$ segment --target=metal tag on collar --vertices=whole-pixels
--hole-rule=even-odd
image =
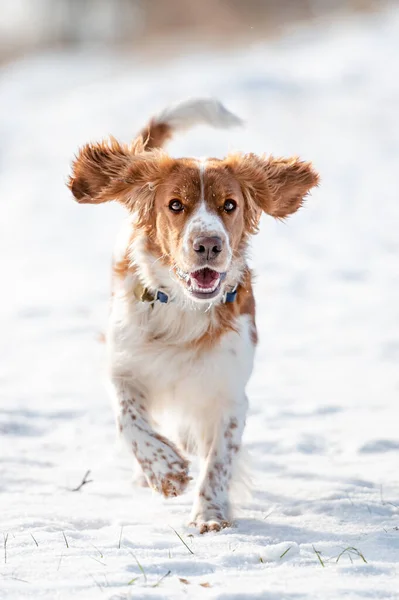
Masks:
[[[158,290],[156,294],[156,300],[157,300],[162,303],[168,303],[169,298],[167,294],[164,292],[160,290]]]
[[[230,292],[226,292],[224,296],[224,303],[230,303],[235,301],[237,293],[237,286],[235,286]]]

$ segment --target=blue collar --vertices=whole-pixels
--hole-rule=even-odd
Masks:
[[[164,292],[158,289],[155,295],[154,301],[158,301],[161,303],[165,303],[165,304],[169,302],[169,296]],[[232,290],[234,291],[229,292],[225,292],[223,299],[223,303],[231,303],[235,301],[237,294],[237,290],[236,288]]]
[[[155,299],[162,303],[168,303],[169,299],[168,295],[166,293],[159,290],[156,292]]]
[[[234,289],[234,290],[230,292],[226,292],[224,298],[224,303],[231,303],[235,301],[237,294],[237,289]]]
[[[138,291],[139,293],[135,295],[140,301],[153,303],[158,300],[160,303],[165,304],[169,302],[169,298],[168,294],[161,290],[157,290],[154,295],[150,293],[147,289],[140,285]],[[235,301],[237,295],[237,291],[236,286],[231,292],[225,292],[223,299],[223,303],[231,303]]]

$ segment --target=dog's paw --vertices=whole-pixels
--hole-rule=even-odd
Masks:
[[[230,512],[226,506],[223,508],[217,503],[207,504],[201,505],[201,503],[192,509],[190,526],[196,527],[201,534],[212,531],[220,531],[220,530],[231,526],[231,520],[226,516]]]
[[[217,532],[232,525],[230,521],[226,519],[212,518],[206,520],[200,517],[199,516],[196,520],[190,523],[190,526],[196,527],[199,531],[200,535],[201,534],[214,531]]]
[[[165,497],[174,497],[182,494],[192,478],[188,475],[189,467],[189,461],[182,457],[175,448],[163,439],[159,441],[159,445],[151,460],[147,460],[143,468],[146,477],[150,487],[160,493]]]
[[[187,466],[182,468],[178,471],[171,471],[167,473],[160,483],[160,490],[158,487],[156,491],[160,491],[164,497],[174,497],[182,494],[185,490],[192,478],[188,474],[188,463]]]

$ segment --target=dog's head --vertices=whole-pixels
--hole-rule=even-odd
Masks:
[[[298,210],[309,190],[318,183],[318,177],[311,165],[296,158],[287,159],[257,156],[253,154],[233,154],[224,159],[176,159],[159,150],[144,152],[140,140],[128,148],[111,139],[111,142],[84,146],[74,163],[70,187],[77,201],[83,203],[99,203],[112,200],[121,201],[135,216],[131,255],[137,267],[143,269],[142,277],[154,288],[168,288],[176,296],[189,298],[196,302],[217,302],[226,290],[238,284],[245,265],[245,253],[249,236],[256,233],[262,211],[276,218],[282,219]]]

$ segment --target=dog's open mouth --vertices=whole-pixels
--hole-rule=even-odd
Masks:
[[[200,299],[210,299],[218,295],[222,282],[226,275],[225,273],[221,273],[208,267],[205,267],[189,273],[185,273],[179,269],[176,270],[177,274],[185,283],[188,290],[193,297]]]

